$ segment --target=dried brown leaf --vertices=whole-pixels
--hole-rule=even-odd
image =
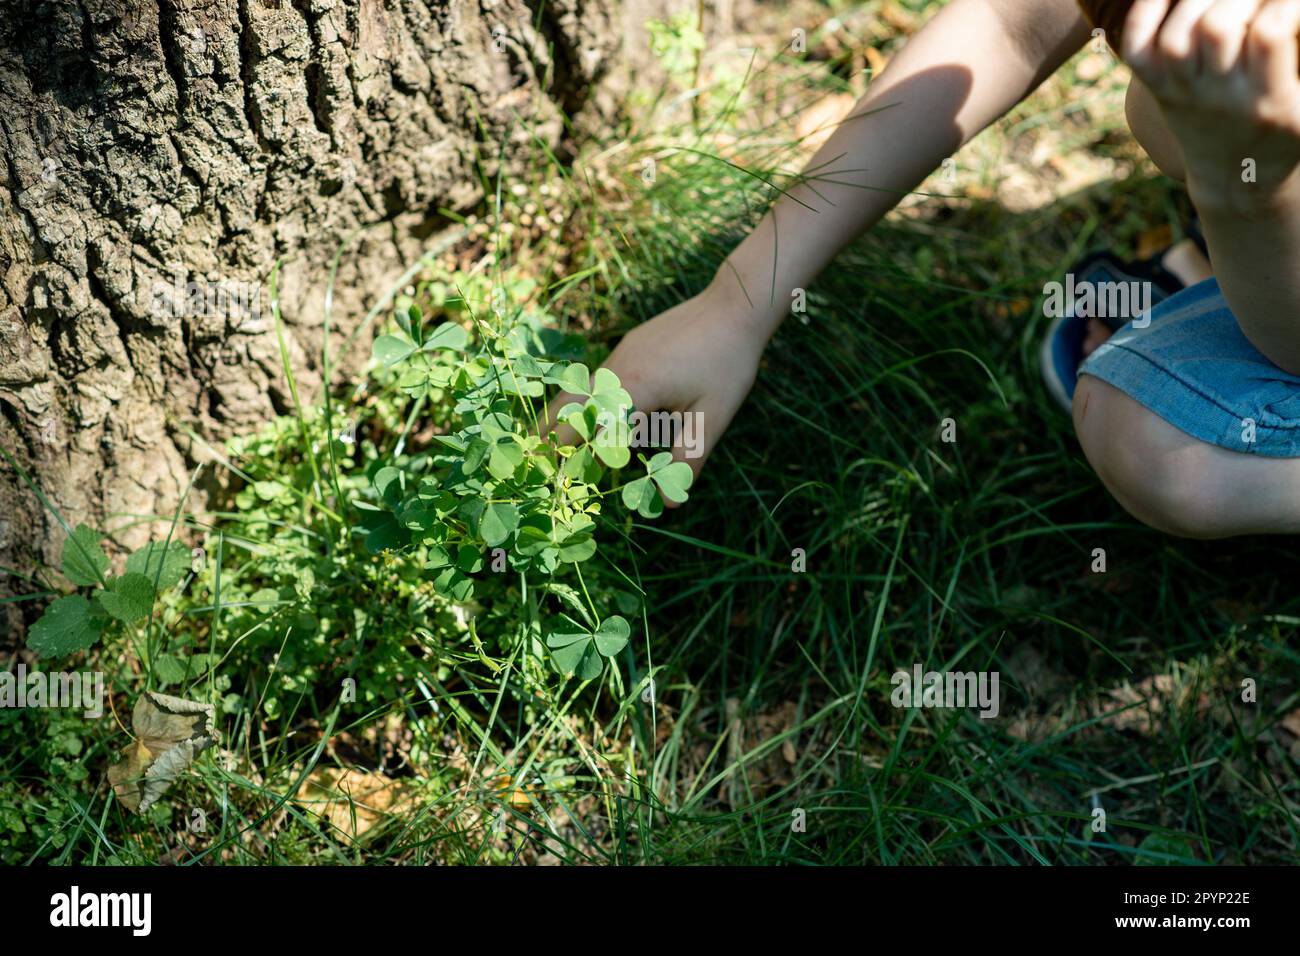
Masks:
[[[123,806],[133,813],[142,813],[159,800],[179,775],[186,771],[198,755],[218,742],[219,735],[214,726],[215,710],[212,705],[147,691],[137,699],[132,716],[132,728],[135,738],[123,751],[123,760],[108,769],[108,779]]]

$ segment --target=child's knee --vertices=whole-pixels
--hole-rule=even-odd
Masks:
[[[1156,529],[1179,537],[1210,538],[1238,533],[1231,525],[1230,509],[1224,507],[1221,475],[1215,465],[1213,448],[1179,431],[1118,389],[1094,377],[1081,376],[1074,398],[1073,415],[1076,433],[1087,458],[1110,493],[1135,518]]]

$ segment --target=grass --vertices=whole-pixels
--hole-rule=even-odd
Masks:
[[[514,633],[516,608],[539,598],[509,588],[478,608],[472,631],[396,556],[361,560],[333,515],[368,486],[373,464],[421,452],[438,412],[411,404],[380,372],[365,398],[340,388],[327,417],[359,420],[355,445],[331,443],[321,410],[308,407],[219,453],[204,480],[212,510],[183,516],[184,534],[206,536],[210,591],[174,594],[157,618],[170,650],[212,653],[222,662],[178,687],[220,702],[224,740],[153,814],[131,819],[109,795],[101,771],[122,735],[54,712],[2,713],[0,848],[8,862],[376,863],[1111,864],[1295,862],[1297,851],[1297,712],[1296,644],[1300,599],[1288,584],[1294,551],[1285,539],[1179,542],[1137,525],[1106,495],[1038,381],[1036,291],[1092,245],[1132,254],[1146,228],[1175,219],[1179,199],[1117,135],[1122,77],[1079,81],[1081,59],[958,157],[958,182],[921,188],[953,197],[911,201],[840,258],[810,291],[808,321],[788,320],[771,345],[754,391],[685,507],[653,523],[608,511],[587,587],[637,597],[642,628],[607,679],[583,686],[531,671]],[[718,52],[694,108],[662,121],[684,84],[650,92],[626,138],[592,146],[567,168],[541,150],[532,176],[494,183],[487,206],[463,224],[463,241],[407,277],[420,301],[487,295],[444,279],[534,283],[521,295],[601,350],[627,329],[700,289],[771,193],[760,177],[800,165],[784,116],[854,81],[850,60],[821,34],[811,35],[809,62]],[[998,670],[1003,684],[1000,717],[892,707],[890,675],[919,662],[925,669]],[[1035,150],[1059,157],[1081,153],[1121,179],[1099,179],[1038,204],[997,191],[1015,173],[1034,181]],[[107,646],[98,656],[124,703],[142,687],[130,653]],[[358,679],[358,702],[344,708],[336,691],[345,678]],[[846,28],[880,35],[874,7]],[[654,186],[640,182],[645,156],[656,159]],[[1241,701],[1245,678],[1257,682],[1257,703]],[[939,440],[943,420],[956,424],[956,442]],[[212,822],[195,833],[192,808]]]

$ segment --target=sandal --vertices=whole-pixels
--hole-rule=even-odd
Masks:
[[[1077,313],[1071,306],[1051,323],[1040,346],[1040,366],[1045,384],[1056,404],[1069,414],[1080,368],[1084,358],[1083,348],[1090,316]],[[1164,266],[1167,255],[1179,244],[1175,244],[1148,260],[1124,263],[1108,252],[1092,254],[1071,271],[1076,285],[1098,287],[1103,283],[1142,283],[1149,284],[1151,308],[1187,286],[1184,280]],[[1197,223],[1189,227],[1187,238],[1193,242],[1208,261],[1208,253]],[[1131,320],[1126,317],[1097,315],[1096,319],[1115,332]]]

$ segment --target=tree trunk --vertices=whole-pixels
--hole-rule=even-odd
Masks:
[[[447,224],[438,208],[468,209],[481,199],[475,156],[524,166],[533,134],[561,144],[563,111],[589,127],[608,114],[628,61],[644,62],[645,19],[683,5],[673,0],[0,0],[0,143],[6,164],[0,194],[0,440],[68,519],[103,527],[108,514],[165,514],[175,507],[197,455],[185,430],[218,442],[289,408],[264,285],[275,261],[285,260],[279,284],[292,359],[307,399],[319,395],[318,360],[326,276],[339,242],[365,226],[339,269],[333,317],[343,334]],[[9,467],[0,463],[0,565],[22,568],[57,560],[62,534]],[[143,526],[118,540],[131,547],[151,532]],[[368,342],[342,361],[363,361]]]

